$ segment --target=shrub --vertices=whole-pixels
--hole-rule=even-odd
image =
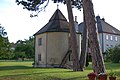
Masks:
[[[118,45],[113,48],[109,48],[106,53],[107,53],[107,59],[113,62],[114,63],[119,63],[120,61],[120,45]]]

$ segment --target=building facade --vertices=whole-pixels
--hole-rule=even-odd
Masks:
[[[70,65],[71,63],[70,56],[72,56],[68,53],[70,53],[70,39],[69,26],[67,20],[59,9],[58,8],[50,19],[48,23],[37,32],[34,34],[35,38],[35,56],[34,67],[62,67],[62,65],[66,64],[66,63]],[[78,50],[79,56],[81,51],[81,49],[80,51],[81,47],[81,34],[77,33],[76,36],[77,36]]]
[[[115,46],[120,44],[120,31],[111,25],[104,21],[106,20],[103,18],[101,20],[100,16],[97,16],[96,19],[96,23],[98,30],[99,36],[99,40],[102,52],[103,53],[105,53],[108,48],[111,48]],[[83,22],[79,24],[78,28],[79,32],[83,33],[84,26],[84,22]]]

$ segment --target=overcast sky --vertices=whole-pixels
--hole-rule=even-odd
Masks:
[[[8,34],[9,40],[11,42],[16,42],[18,40],[22,40],[27,39],[35,33],[45,25],[53,14],[57,8],[57,4],[55,4],[51,2],[49,4],[45,10],[45,11],[39,13],[38,17],[32,18],[30,18],[30,14],[33,13],[26,10],[23,10],[22,6],[20,6],[16,5],[15,0],[0,0],[0,23],[5,29]],[[106,22],[110,24],[119,30],[120,30],[120,8],[120,0],[93,0],[94,7],[94,11],[96,16],[98,15],[102,18],[104,17]],[[76,9],[73,9],[74,16],[78,16],[78,19],[77,19],[79,23],[83,21],[83,15],[81,10],[81,12]],[[64,14],[66,18],[68,18],[66,6],[67,5],[59,4],[59,8],[63,14]]]

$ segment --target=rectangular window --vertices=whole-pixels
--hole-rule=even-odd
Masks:
[[[113,47],[113,45],[110,46]]]
[[[109,38],[109,36],[107,34],[106,37],[107,41]]]
[[[41,46],[42,44],[42,38],[39,38],[38,41],[38,45]]]
[[[41,61],[41,54],[38,54],[38,61]]]
[[[113,40],[113,36],[110,36],[110,40]]]
[[[106,44],[106,46],[109,46],[109,44]]]
[[[116,41],[118,41],[118,37],[116,35],[115,40]]]

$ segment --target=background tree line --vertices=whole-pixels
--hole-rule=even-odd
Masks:
[[[34,57],[34,37],[29,37],[28,41],[27,39],[23,40],[25,41],[19,40],[15,43],[10,43],[8,37],[7,38],[7,33],[4,28],[4,26],[3,28],[0,24],[0,60],[7,60],[16,59],[14,60],[20,59],[24,60],[25,59],[33,59]]]
[[[5,31],[4,27],[1,26],[1,23],[0,25],[0,60],[10,60],[15,59],[13,60],[23,59],[21,60],[28,59],[33,59],[34,57],[34,39],[33,35],[32,37],[29,37],[28,41],[27,39],[23,41],[21,40],[19,40],[15,43],[10,43],[7,36],[7,32]],[[107,56],[106,54],[106,61],[109,61],[115,63],[119,63],[120,61],[120,45],[116,45],[115,47],[111,48],[109,48],[106,52]],[[91,62],[91,59],[90,60]]]

